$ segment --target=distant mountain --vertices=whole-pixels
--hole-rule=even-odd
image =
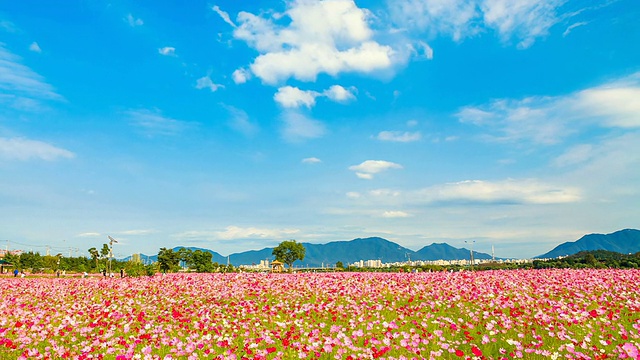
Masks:
[[[462,248],[456,248],[445,243],[434,243],[424,247],[415,253],[416,257],[415,260],[421,260],[430,261],[443,259],[446,260],[465,260],[470,258],[470,250]],[[474,259],[492,259],[491,255],[474,251]]]
[[[586,235],[574,242],[566,242],[557,246],[552,250],[535,258],[555,258],[561,256],[566,256],[575,254],[581,251],[600,250],[606,250],[624,254],[640,252],[640,230],[630,229],[625,229],[609,234],[592,234]]]
[[[340,261],[346,265],[361,260],[380,260],[384,263],[401,262],[409,260],[467,260],[470,256],[470,250],[462,248],[456,248],[446,244],[434,244],[424,247],[417,252],[401,246],[398,244],[379,237],[372,237],[368,238],[360,238],[348,241],[337,241],[321,244],[303,243],[306,252],[304,260],[295,262],[294,266],[308,266],[312,267],[327,266],[333,266],[336,262]],[[233,266],[259,264],[261,260],[273,260],[272,248],[265,248],[261,250],[253,250],[229,255],[228,260]],[[188,249],[206,251],[212,253],[212,261],[223,264],[227,264],[227,258],[209,249],[186,247]],[[490,255],[474,251],[474,258],[479,259],[490,259]],[[150,256],[140,255],[143,261],[157,262],[157,255]],[[176,251],[183,247],[176,247],[172,250]]]

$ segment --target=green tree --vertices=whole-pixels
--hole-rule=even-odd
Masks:
[[[291,272],[293,264],[296,260],[303,260],[305,256],[306,250],[303,244],[296,242],[296,240],[288,240],[280,243],[277,247],[273,249],[272,253],[276,258],[276,260],[280,261],[288,265]]]
[[[190,264],[190,268],[196,269],[196,272],[202,273],[207,272],[211,272],[213,268],[212,258],[212,254],[210,252],[206,251],[199,250],[195,250],[191,255]]]
[[[178,270],[179,268],[180,257],[178,253],[173,251],[172,249],[161,248],[158,254],[158,263],[160,271],[164,273]]]
[[[191,249],[186,249],[188,248],[181,247],[176,252],[180,262],[182,266],[191,267],[192,262],[193,252]]]
[[[91,257],[95,262],[95,266],[97,270],[98,266],[99,268],[98,261],[100,257],[100,253],[95,247],[91,247],[93,248],[88,249],[89,254],[90,252]]]
[[[21,269],[32,269],[32,271],[38,271],[43,268],[43,260],[40,254],[36,252],[37,253],[31,252],[21,253],[20,258],[19,264]]]
[[[341,261],[337,261],[335,265],[337,267],[335,268],[344,269],[344,266],[342,262]]]

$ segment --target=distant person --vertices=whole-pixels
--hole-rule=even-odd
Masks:
[[[125,274],[124,269],[120,269],[120,277],[123,278],[124,278]]]
[[[13,271],[14,277],[17,277],[19,273],[19,271],[20,270],[16,269]]]

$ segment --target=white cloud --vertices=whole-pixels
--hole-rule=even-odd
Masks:
[[[96,232],[84,232],[86,233],[81,233],[75,236],[80,237],[96,237],[103,236],[100,233]]]
[[[412,215],[406,212],[402,211],[384,211],[381,216],[385,218],[402,218],[411,217]]]
[[[315,105],[315,98],[321,94],[314,91],[305,91],[295,87],[288,86],[284,86],[279,88],[277,92],[274,96],[274,100],[282,106],[286,108],[297,108],[303,106],[310,108]]]
[[[250,117],[245,111],[232,106],[226,105],[222,105],[229,113],[231,117],[229,121],[229,124],[231,128],[249,137],[255,135],[259,130],[258,126],[250,121]]]
[[[353,88],[347,89],[339,85],[333,85],[328,89],[323,92],[323,95],[327,97],[333,101],[340,102],[347,102],[355,99],[354,91],[357,89]]]
[[[517,180],[509,179],[502,181],[495,182],[476,180],[470,180],[435,186],[418,191],[415,197],[427,202],[464,203],[493,203],[516,204],[551,204],[575,202],[581,199],[580,191],[574,188],[553,186],[534,180]]]
[[[507,99],[497,100],[483,106],[462,108],[457,115],[460,121],[485,128],[490,131],[490,139],[502,141],[518,141],[525,140],[540,144],[552,144],[560,142],[564,138],[589,126],[597,126],[607,128],[640,128],[640,72],[599,87],[587,89],[563,96],[551,97],[531,97],[519,100]]]
[[[43,102],[48,101],[62,101],[65,99],[61,95],[57,94],[52,86],[46,82],[42,76],[36,73],[28,67],[20,63],[21,58],[8,51],[1,42],[0,44],[0,88],[3,92],[0,96],[0,104],[6,104],[10,107],[21,110],[28,110],[37,111],[43,108]]]
[[[211,79],[209,76],[205,76],[196,80],[196,89],[204,89],[206,88],[213,92],[217,91],[220,88],[224,88],[224,86],[219,84],[215,84]]]
[[[355,99],[355,95],[352,93],[357,90],[354,88],[347,89],[339,85],[334,85],[322,92],[318,92],[310,90],[302,90],[296,87],[288,86],[280,87],[274,96],[274,100],[282,106],[286,108],[296,108],[303,107],[312,108],[316,103],[316,98],[321,97],[326,97],[331,100],[336,102],[345,103]]]
[[[391,131],[382,131],[375,137],[379,140],[383,141],[404,142],[413,142],[421,140],[422,137],[420,132],[413,132]]]
[[[368,11],[358,8],[352,0],[318,1],[290,1],[286,12],[277,16],[264,17],[241,11],[237,17],[238,26],[234,31],[234,37],[244,41],[261,53],[250,66],[252,73],[266,83],[275,84],[292,77],[302,81],[314,81],[319,73],[324,73],[334,76],[344,72],[370,73],[391,68],[399,59],[395,58],[396,52],[389,46],[381,44],[373,40],[373,32],[369,27],[368,21],[371,15]],[[286,26],[276,24],[284,21],[281,15],[291,20]]]
[[[390,12],[397,25],[404,28],[418,29],[427,32],[431,38],[442,34],[450,36],[456,41],[477,34],[479,30],[476,19],[481,16],[476,1],[460,0],[389,0],[388,4]]]
[[[248,81],[251,77],[251,73],[247,70],[243,68],[241,68],[235,70],[232,75],[233,81],[237,84],[242,84]]]
[[[298,142],[306,139],[322,137],[326,131],[323,123],[314,119],[310,118],[299,112],[291,110],[283,112],[282,119],[284,123],[284,126],[282,130],[282,135],[284,139],[290,142]]]
[[[36,42],[30,43],[29,50],[37,53],[41,53],[42,51],[38,43]]]
[[[530,46],[535,42],[536,38],[543,37],[548,34],[548,30],[560,20],[556,10],[568,0],[524,0],[520,1],[502,0],[484,0],[480,6],[483,12],[483,19],[485,24],[489,27],[497,31],[501,39],[506,42],[516,38],[518,41],[518,47],[522,48],[526,48]]]
[[[319,159],[315,157],[311,157],[309,158],[304,158],[302,161],[302,163],[313,164],[321,163],[322,161]]]
[[[170,47],[166,46],[168,47],[163,47],[158,49],[159,54],[166,56],[175,56],[175,49],[174,47]]]
[[[141,235],[147,235],[152,234],[157,232],[156,230],[148,229],[135,229],[133,230],[126,230],[117,232],[117,234],[124,235],[132,235],[136,236]]]
[[[215,5],[212,8],[212,10],[216,12],[223,20],[226,23],[230,25],[235,28],[237,26],[236,25],[230,18],[228,13],[220,9],[219,6]]]
[[[553,161],[554,165],[560,167],[568,166],[585,162],[592,157],[593,150],[593,146],[590,144],[582,144],[573,147],[568,150]]]
[[[189,123],[164,116],[160,110],[156,109],[148,110],[150,109],[136,109],[123,112],[128,118],[132,125],[142,128],[148,135],[175,135],[187,129],[190,125]]]
[[[526,48],[532,45],[536,39],[547,35],[550,28],[559,22],[563,17],[558,10],[567,0],[521,0],[517,1],[507,0],[388,0],[388,6],[392,17],[397,26],[426,33],[431,38],[442,35],[449,36],[455,41],[460,41],[465,38],[474,36],[488,29],[493,30],[503,42],[508,43],[516,40],[518,48]]]
[[[262,239],[277,239],[290,238],[290,237],[300,233],[300,229],[286,228],[282,229],[272,228],[242,227],[236,226],[227,226],[224,231],[186,231],[175,236],[180,238],[197,239],[220,240]]]
[[[369,200],[379,204],[390,206],[402,206],[419,204],[452,205],[484,204],[489,205],[532,204],[555,204],[574,203],[582,200],[582,191],[576,187],[553,185],[534,179],[506,179],[508,180],[496,181],[470,180],[451,183],[440,184],[420,189],[404,191],[385,189],[381,189],[369,191],[365,200]]]
[[[27,160],[38,159],[48,161],[53,161],[62,158],[70,159],[75,157],[75,154],[67,150],[53,146],[51,144],[40,141],[21,138],[0,138],[0,159],[27,161]]]
[[[132,14],[128,14],[125,18],[125,21],[132,27],[141,26],[144,24],[143,20],[139,18],[135,18]]]
[[[348,198],[353,199],[357,199],[361,197],[361,194],[358,192],[347,192],[346,195]]]
[[[374,175],[391,169],[402,169],[403,167],[399,164],[391,162],[380,160],[367,160],[362,163],[358,165],[349,166],[349,170],[355,171],[357,177],[364,179],[373,179]]]
[[[579,22],[569,25],[562,35],[564,37],[568,36],[572,30],[578,27],[587,25],[589,23],[587,22]]]

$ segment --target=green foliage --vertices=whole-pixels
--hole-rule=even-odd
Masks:
[[[344,269],[344,266],[342,262],[341,261],[337,261],[335,266],[337,267],[335,268]]]
[[[293,263],[297,260],[303,260],[305,256],[306,250],[303,244],[296,242],[296,240],[282,241],[277,247],[273,249],[272,253],[276,258],[278,260],[288,265],[291,271]]]
[[[163,248],[160,249],[158,256],[158,262],[159,270],[164,273],[169,272],[173,272],[178,270],[180,261],[181,260],[179,252],[175,252],[171,249]]]
[[[189,262],[189,267],[195,269],[198,273],[210,272],[213,270],[212,255],[210,252],[199,250],[195,250],[191,255],[190,264]]]
[[[640,252],[635,254],[622,254],[615,252],[603,250],[595,250],[591,251],[583,251],[567,257],[545,260],[535,260],[532,267],[538,269],[553,268],[636,268],[640,268]]]
[[[103,259],[105,259],[109,256],[110,252],[109,246],[107,244],[103,244],[103,245],[100,251],[100,254]]]
[[[100,257],[100,253],[95,247],[91,247],[88,251],[91,257],[95,262],[95,268],[97,269],[99,266],[98,261]]]
[[[43,260],[40,254],[36,252],[37,253],[31,252],[25,252],[20,255],[19,266],[20,269],[30,269],[35,272],[41,271],[44,266]]]

